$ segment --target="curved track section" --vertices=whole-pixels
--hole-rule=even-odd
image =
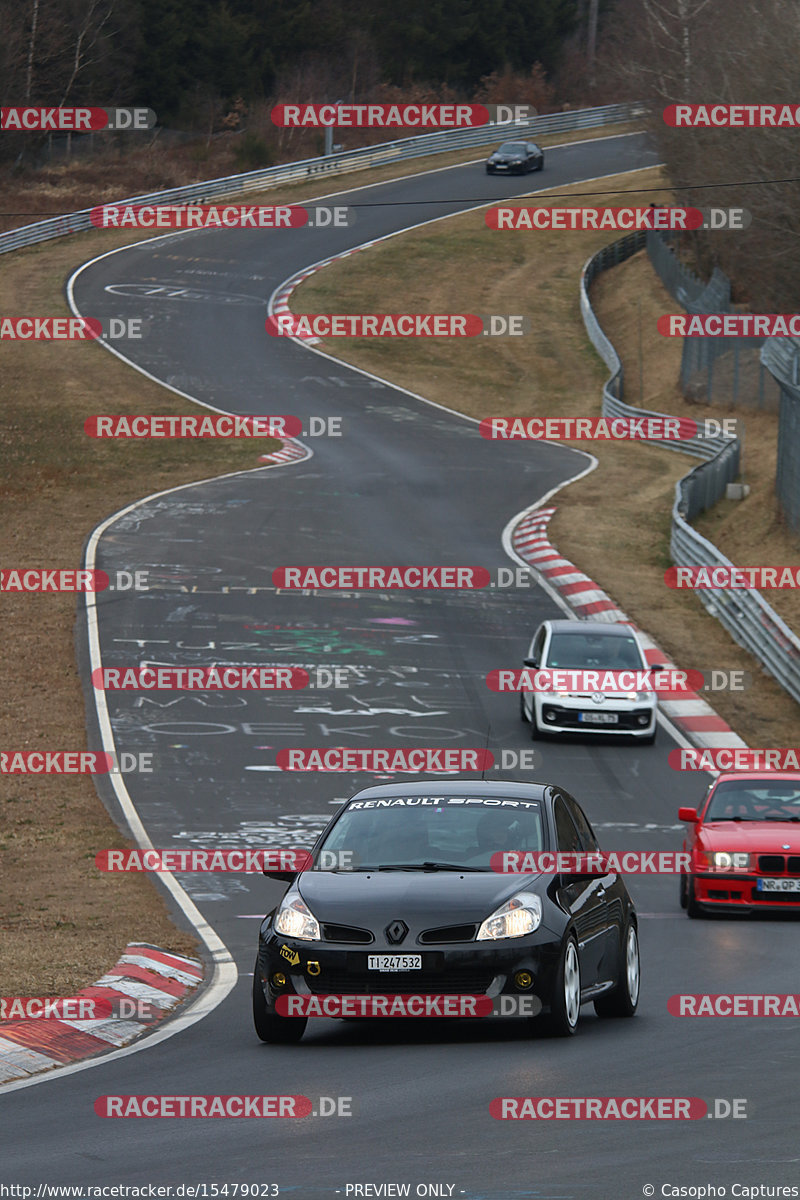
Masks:
[[[348,689],[278,696],[109,693],[109,717],[119,749],[154,751],[158,774],[129,778],[132,799],[153,845],[307,845],[340,799],[365,782],[364,777],[284,775],[269,769],[280,747],[310,745],[482,745],[490,726],[494,751],[530,745],[511,698],[490,693],[482,682],[489,668],[519,662],[535,623],[560,611],[545,591],[297,596],[272,588],[272,568],[302,562],[508,564],[500,537],[510,518],[584,468],[587,458],[562,446],[483,443],[473,424],[360,372],[263,333],[266,304],[275,287],[305,265],[400,228],[514,193],[512,181],[486,178],[475,164],[341,194],[341,202],[362,207],[354,230],[180,235],[137,245],[94,262],[75,281],[76,304],[84,312],[150,317],[149,335],[136,350],[138,366],[207,404],[237,412],[342,416],[346,437],[316,440],[314,457],[287,470],[268,469],[197,485],[138,504],[99,539],[99,567],[149,570],[158,589],[134,597],[98,598],[100,650],[105,664],[230,661],[347,667]],[[347,1183],[442,1183],[444,1196],[616,1199],[666,1185],[789,1183],[797,1174],[796,1139],[786,1131],[796,1089],[792,1021],[680,1021],[666,1013],[673,992],[793,991],[799,931],[787,921],[687,921],[677,904],[677,883],[672,877],[630,880],[642,924],[643,988],[639,1016],[632,1022],[602,1022],[587,1011],[577,1038],[567,1042],[527,1038],[516,1025],[315,1022],[298,1048],[263,1048],[252,1033],[248,998],[258,919],[281,890],[258,876],[186,876],[180,881],[234,956],[241,975],[233,993],[204,1020],[154,1049],[0,1099],[7,1175],[21,1181],[72,1184],[274,1182],[302,1197],[343,1195]],[[680,840],[676,805],[698,801],[705,780],[680,781],[665,762],[672,744],[663,729],[654,748],[595,742],[544,744],[541,772],[577,793],[609,849],[676,849]],[[287,1122],[99,1120],[91,1107],[99,1094],[259,1094],[263,1092],[352,1097],[352,1117]],[[503,1095],[747,1097],[746,1122],[498,1122],[488,1113],[491,1099]],[[548,150],[547,187],[651,164],[654,157],[638,135]],[[206,294],[194,303],[167,294],[184,288]],[[22,1149],[36,1140],[36,1162]]]

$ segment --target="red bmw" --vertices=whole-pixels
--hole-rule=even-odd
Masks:
[[[753,912],[760,910],[800,910],[800,772],[782,773],[763,771],[721,773],[710,787],[700,809],[680,807],[678,818],[691,826],[682,847],[691,854],[689,873],[681,875],[680,900],[690,919],[714,910]]]

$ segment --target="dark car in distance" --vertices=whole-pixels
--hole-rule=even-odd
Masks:
[[[264,872],[290,885],[281,902],[261,922],[253,985],[253,1009],[256,1032],[264,1042],[291,1044],[302,1039],[308,1016],[286,1015],[293,1007],[281,997],[454,994],[493,998],[531,996],[538,1000],[528,1024],[564,1037],[575,1033],[581,1005],[592,1001],[599,1016],[630,1016],[636,1012],[639,992],[638,918],[625,885],[618,873],[499,873],[495,856],[504,851],[590,853],[599,851],[591,825],[575,799],[561,788],[543,783],[448,781],[437,780],[378,786],[359,792],[334,815],[313,849],[311,866],[300,872]],[[319,863],[348,864],[321,870]]]
[[[485,164],[486,174],[520,174],[542,170],[544,165],[544,154],[542,150],[537,144],[526,141],[507,141],[491,154]]]

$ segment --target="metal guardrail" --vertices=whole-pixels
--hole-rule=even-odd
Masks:
[[[697,589],[696,593],[709,613],[720,621],[736,642],[751,653],[796,701],[800,702],[800,640],[767,603],[756,589]],[[729,567],[733,565],[711,542],[704,538],[679,515],[682,480],[677,483],[672,516],[671,555],[674,562],[681,566],[696,566],[705,565]]]
[[[675,565],[691,567],[704,565],[730,567],[735,565],[708,540],[691,527],[689,521],[718,500],[739,471],[740,445],[737,438],[721,438],[707,441],[649,442],[706,459],[676,483],[672,514],[670,552]],[[736,642],[751,653],[796,701],[800,702],[800,640],[755,589],[696,589],[696,594],[710,614],[719,620]],[[615,348],[603,332],[590,303],[588,289],[593,279],[601,272],[623,261],[647,246],[649,239],[661,237],[658,233],[643,231],[627,236],[604,248],[587,261],[582,271],[580,293],[581,312],[590,341],[612,373],[603,388],[602,413],[609,417],[667,416],[627,405],[623,400],[623,368]]]
[[[765,339],[760,355],[761,363],[779,386],[779,422],[777,444],[776,491],[786,521],[794,532],[800,531],[800,460],[797,450],[800,439],[800,339],[774,337]]]
[[[512,128],[515,136],[523,138],[599,127],[633,120],[646,112],[644,105],[633,103],[604,106],[541,116],[524,125],[489,125],[422,135],[254,171],[105,203],[139,205],[203,203],[262,190],[286,183],[334,175],[373,166],[475,146],[479,147],[498,140]],[[0,254],[71,233],[91,230],[90,208],[14,229],[0,235]]]
[[[649,239],[659,235],[648,231],[640,231],[628,235],[603,248],[588,260],[582,271],[580,298],[581,310],[586,330],[593,345],[612,373],[603,388],[602,411],[604,416],[621,418],[644,417],[668,418],[668,414],[658,413],[627,405],[623,402],[624,374],[622,364],[613,345],[602,331],[591,306],[588,291],[593,280],[601,272],[624,261],[646,247]],[[654,440],[650,443],[670,450],[683,452],[711,461],[717,459],[737,439],[717,438],[716,439]],[[721,487],[711,504],[724,492],[724,485],[738,474],[738,450],[736,456],[736,471],[730,475],[730,454],[725,458],[726,474],[720,477]],[[696,508],[691,515],[697,515],[703,508]]]

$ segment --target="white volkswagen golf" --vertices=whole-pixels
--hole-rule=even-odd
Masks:
[[[545,620],[534,634],[525,663],[526,668],[557,673],[552,691],[520,691],[521,718],[530,724],[532,739],[549,734],[584,733],[623,735],[652,745],[656,736],[657,693],[643,674],[665,669],[662,664],[648,664],[634,630],[629,624],[563,620]],[[599,683],[606,672],[623,672],[621,684],[629,677],[632,684],[630,690],[592,689],[573,686],[573,672],[589,673],[590,682],[596,672]]]

